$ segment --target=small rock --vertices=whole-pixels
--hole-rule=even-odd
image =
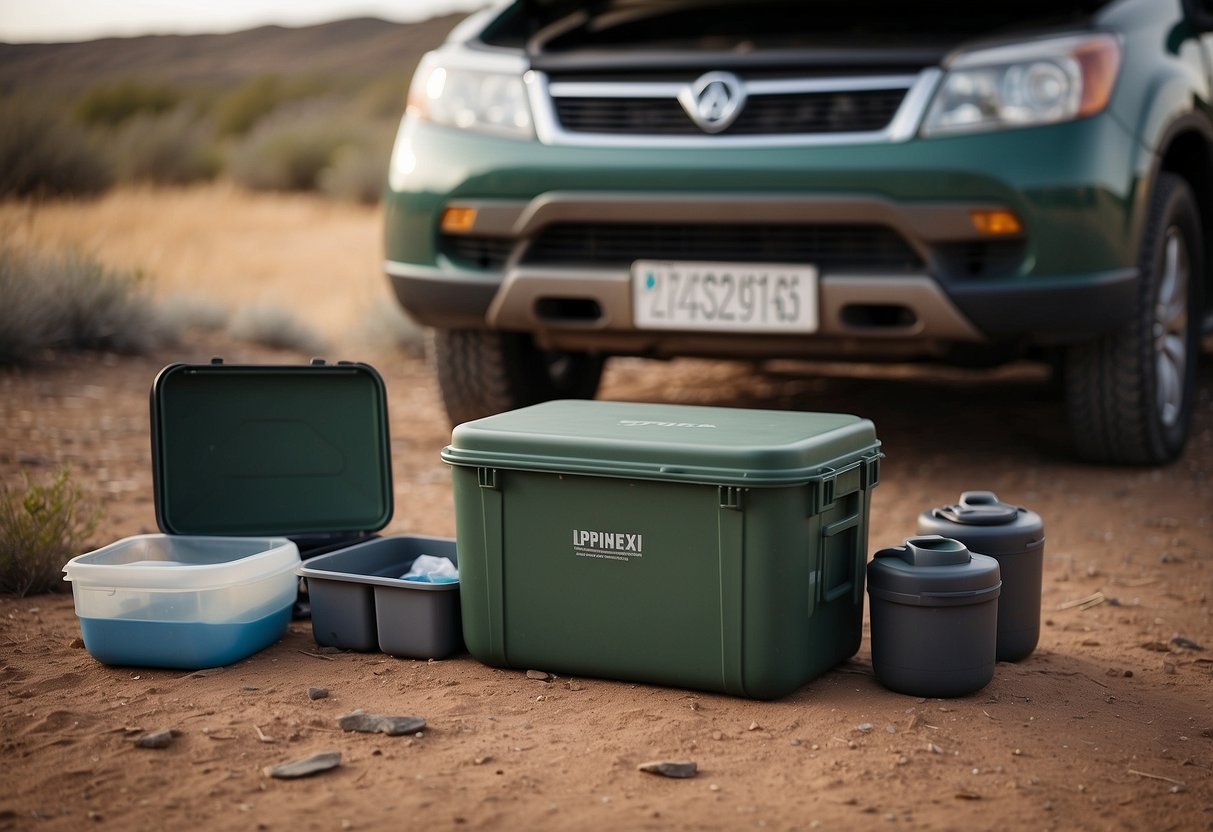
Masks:
[[[918,729],[923,723],[923,719],[915,713],[907,722],[905,730],[909,731]]]
[[[249,685],[245,685],[241,687],[242,691],[251,692],[259,690],[258,686]]]
[[[712,739],[719,741],[724,739],[724,733],[718,730],[712,733]]]
[[[137,739],[135,745],[142,748],[162,749],[168,747],[176,737],[180,736],[181,732],[175,729],[165,729],[159,731],[148,733],[141,736]]]
[[[1164,674],[1170,675],[1174,675],[1176,672],[1176,664],[1169,662],[1163,662],[1163,670]]]
[[[483,765],[493,760],[493,757],[490,755],[477,756],[473,761],[474,765]]]
[[[329,695],[329,691],[327,688],[317,687],[309,687],[307,694],[309,699],[314,701],[327,698]]]
[[[98,822],[103,820],[103,816],[101,813],[94,810],[90,810],[87,814],[87,819],[94,821],[98,821]]]
[[[910,761],[906,755],[899,755],[896,762],[896,765],[901,766],[907,765]]]
[[[547,672],[535,670],[529,670],[525,672],[528,679],[547,682],[552,680],[553,676]]]
[[[959,792],[955,794],[956,799],[972,801],[982,800],[981,795],[973,792],[969,792]]]
[[[895,726],[891,724],[887,724],[884,729],[886,733],[893,734],[897,733]]]
[[[368,733],[383,733],[393,737],[406,734],[415,734],[426,726],[426,721],[424,717],[414,716],[396,716],[367,714],[359,710],[338,717],[337,722],[341,730]]]
[[[1155,652],[1170,652],[1170,647],[1167,642],[1159,641],[1152,641],[1141,644],[1142,649],[1144,649]]]
[[[1133,671],[1129,670],[1125,670],[1122,675],[1126,678],[1132,678],[1134,674],[1133,675]]]
[[[1110,668],[1106,671],[1105,675],[1109,677],[1118,677],[1121,675],[1121,671],[1114,668]]]
[[[301,759],[264,768],[263,772],[267,776],[279,779],[294,779],[309,776],[336,768],[341,764],[341,752],[330,751],[317,753]]]
[[[1171,638],[1171,643],[1179,647],[1186,649],[1201,651],[1206,649],[1200,644],[1177,634]]]
[[[697,773],[697,764],[693,761],[650,761],[638,765],[638,770],[644,772],[672,778],[687,778],[694,777]]]
[[[760,728],[759,724],[755,721],[752,721],[748,727],[748,730],[753,731],[759,730]]]
[[[938,754],[942,754],[943,752],[942,748],[934,744],[929,742],[927,745],[927,750],[931,753]]]
[[[84,640],[80,637],[74,637],[68,644],[69,649],[81,649],[85,647]]]
[[[794,746],[799,746],[803,743],[802,742],[799,738],[794,738],[790,740],[790,744]]]
[[[689,706],[692,711],[700,711],[700,705],[698,701],[692,700]]]
[[[1122,601],[1117,597],[1106,597],[1106,603],[1110,606],[1120,606]]]
[[[873,730],[874,726],[872,723],[865,722],[856,726],[855,730],[862,733],[867,733]]]
[[[1201,734],[1203,737],[1213,739],[1213,728],[1206,728],[1201,731]]]

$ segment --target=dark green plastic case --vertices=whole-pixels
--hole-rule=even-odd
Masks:
[[[385,387],[379,374],[367,364],[352,363],[270,366],[224,364],[217,360],[209,364],[172,364],[160,371],[151,391],[152,450],[156,516],[159,527],[168,534],[211,535],[281,535],[314,545],[327,540],[350,540],[385,527],[392,515],[392,485]]]

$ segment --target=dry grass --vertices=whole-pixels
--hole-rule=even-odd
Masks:
[[[395,302],[382,271],[381,212],[379,208],[331,202],[313,195],[252,194],[233,185],[221,183],[178,189],[131,187],[118,189],[94,201],[0,202],[0,237],[16,246],[48,250],[74,249],[92,255],[110,267],[143,271],[152,282],[152,291],[160,299],[180,295],[211,299],[235,313],[246,307],[282,307],[334,348],[331,358],[358,358],[378,345],[369,344],[367,323],[376,307]]]

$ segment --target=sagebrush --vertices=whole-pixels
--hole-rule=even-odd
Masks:
[[[19,596],[64,590],[67,586],[62,580],[62,566],[72,557],[84,550],[101,517],[101,509],[90,507],[84,499],[80,488],[71,481],[70,471],[64,467],[47,484],[38,484],[23,470],[24,487],[0,486],[0,593],[10,593]]]
[[[0,98],[0,197],[87,195],[102,192],[114,182],[114,174],[108,158],[96,136],[70,119],[51,103],[36,101],[24,96]]]
[[[88,350],[140,355],[171,341],[174,334],[160,321],[154,304],[139,273],[107,268],[97,260],[77,253],[39,254],[0,244],[0,365],[31,364],[47,349]]]

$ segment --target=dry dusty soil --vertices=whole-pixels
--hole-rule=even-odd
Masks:
[[[1192,443],[1182,460],[1160,469],[1098,468],[1068,462],[1059,402],[1042,375],[1020,368],[987,375],[824,366],[766,368],[731,363],[618,361],[608,372],[605,398],[852,412],[874,419],[887,456],[872,502],[870,551],[912,534],[917,512],[979,487],[1039,510],[1047,530],[1041,643],[1030,659],[998,666],[993,683],[974,695],[950,700],[912,698],[885,690],[872,677],[867,635],[857,657],[779,701],[766,702],[596,678],[532,679],[519,670],[489,668],[465,655],[429,663],[356,652],[318,652],[307,621],[295,622],[280,643],[223,670],[204,674],[100,665],[81,646],[70,594],[0,600],[0,829],[546,829],[1213,829],[1213,372],[1206,361]],[[147,358],[58,357],[33,370],[0,373],[0,474],[11,483],[23,467],[42,477],[64,462],[107,514],[96,543],[154,529],[146,396],[156,370],[171,360],[298,361],[304,356],[260,351],[231,342],[195,343]],[[451,535],[454,520],[449,477],[437,454],[450,436],[423,360],[392,356],[373,359],[388,381],[397,511],[388,531]],[[342,733],[335,717],[357,708],[373,713],[423,715],[429,723],[422,735],[403,737]],[[322,751],[340,751],[341,767],[297,782],[268,779],[262,768]],[[640,773],[637,764],[652,759],[694,760],[699,776],[679,781]],[[137,748],[136,737],[163,728],[181,732],[167,749]],[[309,687],[327,687],[329,698],[309,700]]]

